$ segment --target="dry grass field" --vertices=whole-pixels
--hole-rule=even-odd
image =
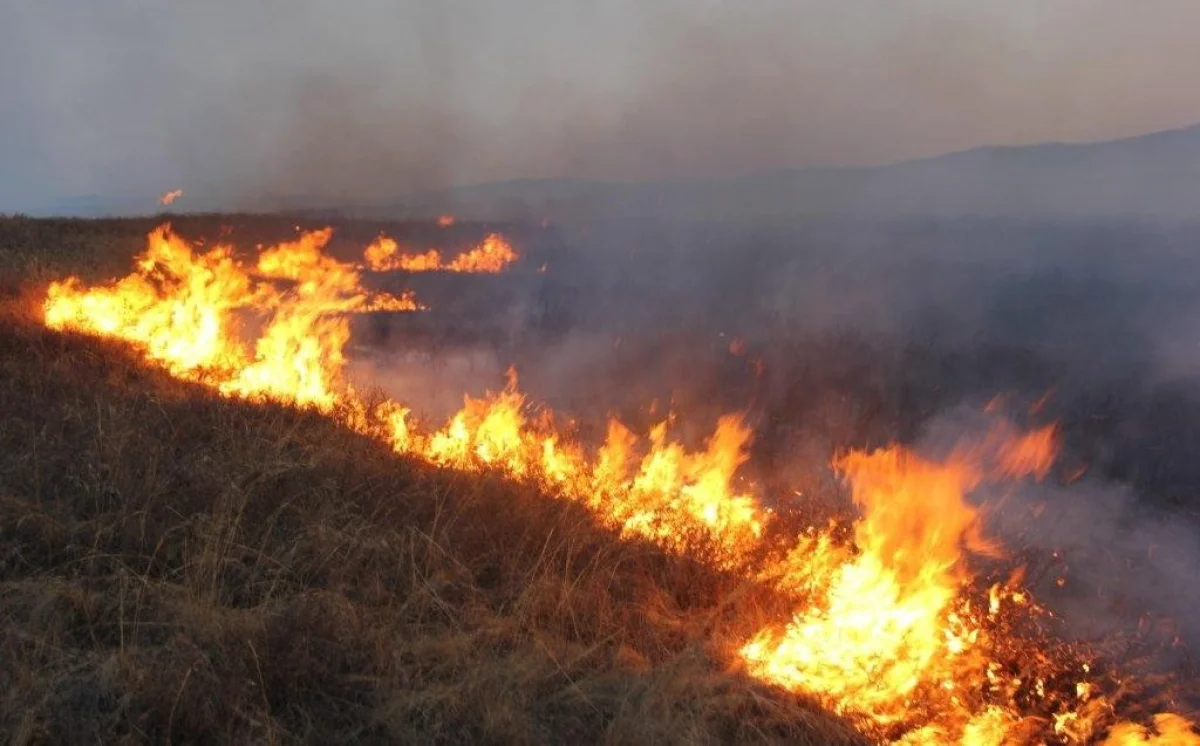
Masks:
[[[5,291],[0,326],[0,660],[0,735],[9,743],[546,743],[863,743],[851,727],[800,698],[774,691],[739,674],[712,644],[732,622],[766,614],[779,600],[745,582],[647,544],[622,541],[578,507],[498,477],[466,475],[409,460],[310,411],[232,401],[149,368],[122,344],[45,330],[35,312],[35,293],[46,280],[69,271],[96,277],[124,270],[154,221],[11,220],[0,231],[0,259]]]

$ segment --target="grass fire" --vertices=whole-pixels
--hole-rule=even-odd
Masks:
[[[489,234],[478,247],[469,250],[449,261],[443,260],[440,250],[432,249],[422,253],[402,253],[396,241],[383,235],[366,248],[364,256],[371,270],[378,271],[400,270],[411,272],[426,272],[437,271],[471,273],[498,273],[519,258],[500,234]],[[453,226],[453,218],[438,218],[438,225],[444,227]]]
[[[43,0],[6,6],[0,32],[0,742],[18,744],[753,744],[943,746],[1200,746],[1200,98],[1194,94],[1200,3],[894,2],[615,2],[516,6],[492,2],[101,3]]]
[[[456,351],[427,336],[458,298],[459,286],[407,285],[409,274],[491,275],[507,289],[556,281],[536,249],[548,227],[483,232],[479,244],[447,262],[439,251],[403,252],[400,241],[353,225],[298,227],[282,238],[279,220],[216,217],[148,227],[131,221],[80,223],[9,219],[3,240],[29,240],[4,307],[0,527],[6,548],[0,569],[6,659],[3,729],[17,742],[107,739],[704,742],[983,744],[1035,743],[1200,744],[1192,723],[1197,694],[1182,634],[1152,608],[1134,608],[1135,630],[1082,634],[1062,608],[1075,582],[1059,551],[1043,551],[1009,526],[1019,514],[1027,531],[1053,500],[1080,488],[1075,419],[1052,416],[1048,395],[1022,405],[997,399],[959,408],[959,420],[928,423],[926,439],[881,430],[854,439],[834,435],[817,458],[787,452],[786,424],[763,408],[771,373],[787,363],[787,410],[831,434],[840,417],[804,401],[846,402],[855,346],[741,331],[733,344],[650,340],[656,360],[680,354],[685,377],[646,371],[679,395],[637,400],[642,383],[617,361],[638,339],[626,329],[598,354],[617,367],[608,385],[571,374],[566,394],[545,384],[546,370],[567,346],[544,340],[499,346],[504,372],[482,390],[457,390]],[[375,353],[356,340],[369,318],[393,329]],[[402,377],[387,360],[412,355],[418,371]],[[54,242],[84,247],[58,261],[43,248]],[[99,250],[106,232],[123,236],[107,255]],[[720,395],[705,391],[703,370],[712,370]],[[867,402],[876,390],[865,383],[851,395]],[[525,383],[564,403],[538,402]],[[444,232],[472,226],[438,218]],[[499,300],[484,315],[507,313]]]

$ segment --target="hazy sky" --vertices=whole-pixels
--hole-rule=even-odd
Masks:
[[[0,211],[33,208],[60,197],[81,194],[155,194],[170,187],[243,199],[279,194],[326,194],[368,199],[428,186],[530,176],[633,179],[731,175],[799,165],[876,163],[990,143],[1101,139],[1200,122],[1198,0],[604,0],[575,3],[527,0],[206,0],[0,0]]]

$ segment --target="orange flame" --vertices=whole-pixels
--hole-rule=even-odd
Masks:
[[[1032,608],[1017,576],[1005,587],[993,586],[985,602],[972,604],[970,555],[999,556],[1000,550],[982,535],[979,509],[966,500],[968,493],[987,482],[1048,474],[1056,453],[1054,427],[1023,433],[1001,426],[933,461],[897,446],[871,452],[849,451],[833,463],[849,483],[852,502],[861,514],[847,543],[832,529],[806,531],[782,554],[764,538],[775,517],[751,487],[736,487],[752,434],[740,414],[723,416],[701,449],[692,451],[670,437],[671,416],[640,437],[616,419],[609,419],[606,440],[593,452],[556,428],[553,412],[531,408],[512,373],[503,391],[465,398],[463,408],[438,430],[424,430],[407,405],[387,399],[370,409],[343,377],[349,313],[420,308],[411,296],[381,296],[362,289],[358,270],[323,253],[332,231],[314,231],[263,251],[250,271],[223,244],[200,254],[164,225],[153,231],[133,273],[107,286],[87,288],[76,277],[50,284],[43,308],[46,326],[128,340],[173,374],[229,396],[272,399],[325,412],[353,429],[387,442],[397,452],[463,471],[492,471],[541,484],[554,494],[581,504],[623,535],[649,539],[673,551],[687,552],[703,541],[715,563],[754,582],[769,583],[788,597],[803,600],[789,619],[757,631],[738,644],[737,651],[749,674],[777,686],[818,696],[832,708],[884,728],[902,743],[997,744],[1022,741],[1023,712],[1010,693],[1021,687],[1042,695],[1043,680],[1006,680],[994,661],[1001,634],[992,622],[1002,613]],[[1104,737],[1105,700],[1083,679],[1077,686],[1077,707],[1054,713],[1055,733],[1075,743]],[[1109,727],[1106,744],[1199,743],[1188,722],[1178,715],[1160,714],[1151,729],[1125,722]],[[396,243],[383,237],[366,250],[367,262],[396,260]]]
[[[164,192],[159,198],[159,203],[164,206],[173,204],[178,199],[183,196],[183,189],[175,189],[175,190]]]
[[[498,273],[505,269],[520,257],[500,234],[493,233],[488,235],[480,245],[448,262],[444,260],[440,252],[434,249],[421,253],[401,253],[398,243],[390,237],[381,236],[365,250],[364,257],[370,270],[379,272],[399,270],[410,272],[425,272],[440,271],[462,273]]]
[[[209,383],[224,393],[272,398],[328,410],[336,402],[344,365],[342,350],[350,336],[345,314],[381,310],[417,310],[419,306],[411,295],[393,296],[370,294],[361,288],[356,269],[321,253],[332,234],[329,229],[302,234],[296,241],[268,249],[259,258],[255,277],[234,258],[232,248],[223,244],[200,254],[164,225],[150,233],[148,250],[138,257],[135,272],[110,286],[87,289],[74,277],[50,285],[44,307],[45,323],[52,328],[66,328],[125,339],[143,347],[147,356],[181,378]],[[238,311],[266,315],[265,329],[252,348],[238,335]],[[294,281],[290,290],[279,287],[276,280]]]
[[[1157,746],[1200,746],[1200,735],[1196,734],[1191,725],[1186,719],[1172,713],[1161,713],[1154,716],[1152,729],[1130,723],[1120,723],[1114,726],[1104,742],[1104,746],[1134,746],[1138,744],[1149,744]]]
[[[438,226],[443,228],[455,225],[456,220],[453,215],[445,214],[438,217],[436,221]]]
[[[980,632],[955,606],[968,576],[962,561],[963,548],[994,552],[980,537],[976,510],[963,499],[965,494],[979,484],[984,475],[972,461],[957,454],[945,463],[930,462],[902,448],[894,447],[869,453],[850,452],[835,463],[851,482],[853,502],[864,512],[855,529],[856,554],[825,541],[792,552],[783,570],[786,583],[802,578],[805,586],[821,588],[824,602],[801,610],[785,628],[760,631],[741,651],[752,673],[788,688],[823,694],[836,710],[867,713],[881,724],[909,717],[911,695],[937,681],[948,691],[962,684],[961,668],[977,669],[979,661],[971,654]]]
[[[1017,587],[992,586],[985,608],[973,607],[964,592],[972,579],[965,562],[968,553],[1000,556],[1000,549],[982,536],[978,510],[964,498],[983,482],[1033,475],[1040,479],[1048,473],[1057,449],[1054,425],[1025,433],[999,426],[974,442],[960,443],[944,461],[929,461],[897,445],[870,453],[851,451],[834,462],[850,483],[853,502],[862,512],[851,547],[841,546],[827,533],[807,534],[781,562],[763,572],[782,589],[809,600],[786,625],[764,628],[740,648],[750,674],[791,690],[816,694],[834,711],[864,715],[879,725],[905,724],[898,742],[916,744],[1002,744],[1024,742],[1022,716],[1013,701],[978,704],[979,691],[1003,691],[994,658],[999,642],[994,624],[1003,608],[1029,608],[1028,593]],[[1072,743],[1090,742],[1102,733],[1100,712],[1107,704],[1085,680],[1076,684],[1077,707],[1055,714],[1055,732]],[[1187,719],[1167,713],[1155,717],[1156,735],[1132,723],[1113,725],[1105,744],[1160,743],[1200,744]],[[1043,680],[1006,682],[1009,692],[1025,687],[1044,698]]]
[[[639,438],[615,418],[609,421],[607,439],[592,459],[582,449],[554,430],[550,413],[546,412],[539,422],[530,422],[524,395],[518,391],[515,374],[511,374],[507,388],[478,399],[466,396],[464,406],[442,429],[425,436],[410,428],[407,408],[389,403],[380,414],[389,420],[387,435],[396,451],[416,455],[438,464],[471,471],[496,469],[518,478],[532,478],[542,481],[566,497],[585,503],[599,513],[601,518],[625,534],[654,539],[677,548],[686,548],[689,534],[699,532],[717,542],[731,558],[748,549],[761,533],[766,516],[752,496],[736,493],[731,486],[735,470],[744,461],[749,432],[735,415],[721,419],[703,451],[693,453],[667,438],[667,421],[655,426],[645,447],[640,447]]]

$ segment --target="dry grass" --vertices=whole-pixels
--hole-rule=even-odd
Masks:
[[[859,743],[851,727],[797,698],[764,688],[737,674],[724,643],[781,608],[777,599],[700,564],[618,539],[572,505],[498,478],[470,477],[405,460],[315,414],[225,400],[144,367],[122,346],[44,330],[31,315],[28,299],[8,298],[0,313],[0,735],[12,743],[112,742],[715,743],[733,742]],[[98,228],[96,250],[72,243],[73,221],[57,228],[30,221],[26,251],[5,259],[8,277],[37,277],[67,267],[98,270],[119,253],[122,263],[140,246],[142,226]],[[40,255],[37,249],[55,229],[63,231],[62,255]]]

